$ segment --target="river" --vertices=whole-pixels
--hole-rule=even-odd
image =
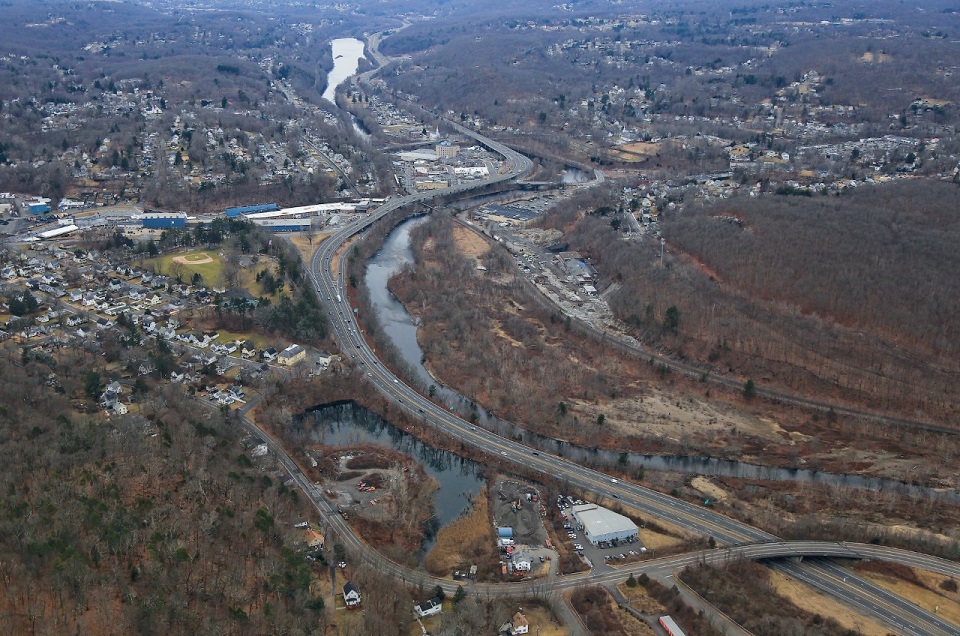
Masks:
[[[323,98],[335,104],[335,96],[337,87],[358,71],[359,61],[364,56],[364,43],[356,38],[340,38],[332,41],[331,45],[334,65],[327,78],[327,85],[322,95]]]
[[[651,455],[628,453],[625,457],[618,451],[582,447],[528,431],[477,408],[471,400],[448,388],[432,377],[423,364],[423,352],[416,338],[417,327],[413,318],[387,288],[387,280],[404,266],[415,264],[410,243],[410,230],[426,221],[426,217],[416,217],[402,222],[388,236],[383,246],[368,263],[365,279],[373,308],[377,315],[380,327],[390,338],[415,376],[412,383],[426,393],[431,384],[436,386],[434,399],[466,418],[501,436],[521,440],[528,445],[598,469],[627,467],[692,474],[760,480],[806,483],[880,491],[960,503],[960,492],[919,486],[889,479],[823,472],[815,470],[782,468],[700,456]]]

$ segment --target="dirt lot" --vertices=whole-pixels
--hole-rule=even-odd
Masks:
[[[513,527],[513,539],[518,545],[537,546],[545,546],[547,535],[543,519],[545,512],[544,504],[538,490],[532,486],[511,480],[501,479],[495,484],[494,503],[494,524],[499,527]],[[540,502],[531,501],[535,495]],[[520,506],[516,507],[518,501]]]
[[[435,490],[437,485],[433,483],[413,466],[413,460],[378,449],[355,449],[338,451],[324,456],[325,463],[333,465],[333,471],[325,470],[326,479],[323,484],[324,491],[349,515],[356,514],[370,521],[383,522],[392,520],[398,516],[402,505],[405,493],[423,488]]]

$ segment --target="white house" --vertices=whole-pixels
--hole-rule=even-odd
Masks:
[[[360,592],[352,582],[348,582],[343,586],[342,595],[347,608],[350,609],[359,607],[362,601]]]
[[[434,598],[414,606],[416,614],[421,618],[440,614],[442,610],[442,604],[440,598]]]
[[[523,615],[521,611],[515,613],[510,622],[506,623],[500,627],[499,633],[504,636],[516,636],[529,633],[529,623],[527,618]]]

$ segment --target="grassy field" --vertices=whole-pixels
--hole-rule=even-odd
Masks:
[[[189,284],[194,274],[200,274],[203,278],[203,285],[208,286],[214,286],[219,284],[223,266],[222,260],[217,250],[195,250],[156,257],[145,261],[144,266],[148,269],[152,268],[164,275],[175,277],[179,271],[182,275],[182,281]],[[192,263],[188,261],[201,261],[196,263]]]
[[[220,336],[217,342],[222,343],[227,343],[239,340],[251,340],[258,349],[263,349],[272,346],[278,347],[279,343],[272,340],[262,334],[251,332],[231,332],[221,329],[216,330]]]

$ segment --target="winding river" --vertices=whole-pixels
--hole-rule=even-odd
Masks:
[[[413,383],[426,393],[431,385],[435,386],[434,399],[463,416],[502,436],[518,439],[531,446],[600,469],[626,465],[652,470],[746,479],[805,483],[888,492],[960,503],[960,491],[918,486],[890,479],[822,472],[817,470],[782,468],[708,457],[636,454],[583,447],[528,431],[513,424],[490,415],[467,398],[441,384],[423,365],[423,352],[416,338],[417,326],[413,318],[387,288],[387,281],[404,266],[415,264],[409,235],[413,228],[425,222],[427,217],[415,217],[402,222],[388,236],[382,247],[368,263],[365,279],[380,326],[391,339],[414,374]]]

